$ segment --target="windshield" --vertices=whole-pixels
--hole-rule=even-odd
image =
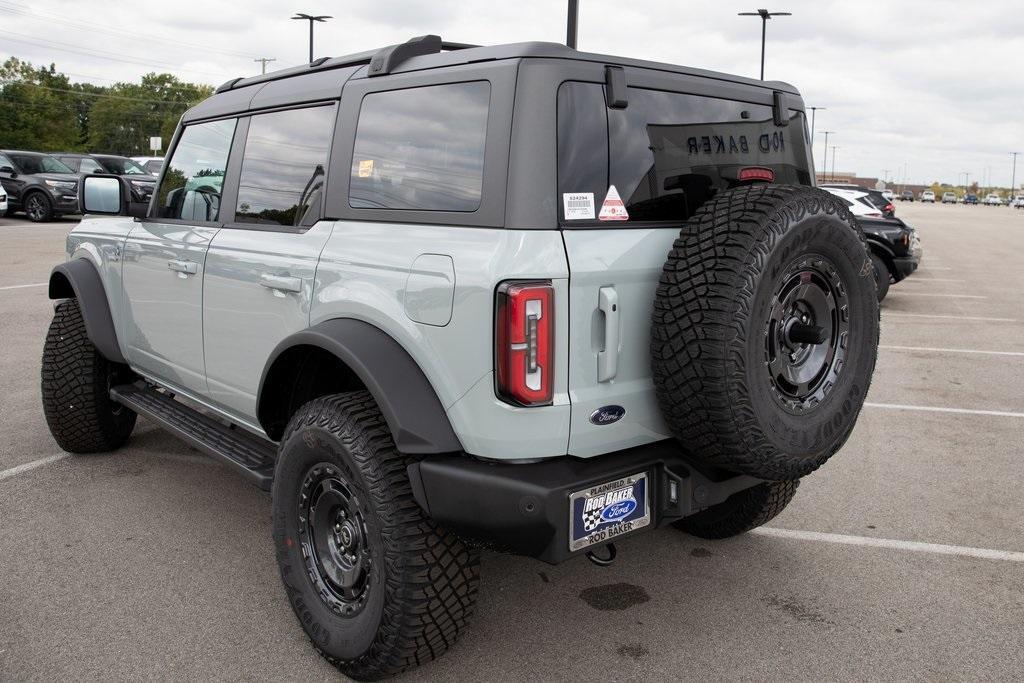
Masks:
[[[150,174],[135,162],[128,158],[116,157],[98,157],[100,164],[110,173],[118,175],[144,175],[149,176]]]
[[[47,155],[37,154],[8,154],[20,173],[29,175],[46,172],[74,174],[74,171],[62,162],[55,158]]]

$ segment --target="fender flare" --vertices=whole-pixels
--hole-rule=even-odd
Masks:
[[[87,336],[100,354],[112,362],[128,364],[123,356],[117,338],[116,331],[102,279],[97,269],[88,259],[77,258],[54,267],[49,278],[48,295],[51,300],[71,298],[77,299],[85,322]]]
[[[389,427],[398,450],[410,454],[430,454],[462,451],[462,446],[451,425],[443,405],[426,376],[406,350],[386,332],[367,322],[348,318],[338,318],[325,321],[289,336],[280,342],[269,357],[260,380],[256,412],[261,425],[265,420],[264,388],[276,360],[289,349],[298,346],[313,346],[333,354],[360,379],[377,403]]]

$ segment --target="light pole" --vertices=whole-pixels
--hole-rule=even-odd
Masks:
[[[1012,177],[1011,181],[1010,194],[1011,199],[1016,197],[1015,171],[1016,169],[1016,158],[1019,154],[1019,152],[1011,152],[1013,164],[1012,167]]]
[[[811,128],[812,148],[812,157],[813,155],[813,148],[816,140],[815,135],[815,122],[816,112],[818,109],[825,110],[828,108],[824,107],[812,107],[814,106],[808,108],[810,108],[812,112],[812,124]]]
[[[770,12],[765,9],[759,9],[755,12],[746,12],[738,13],[738,16],[759,16],[762,20],[761,62],[760,80],[764,81],[765,42],[766,36],[766,22],[771,18],[777,16],[791,16],[790,12]]]
[[[302,13],[296,13],[296,15],[290,18],[293,20],[305,20],[309,21],[309,61],[311,64],[314,60],[314,52],[313,48],[314,40],[314,30],[313,26],[314,22],[324,22],[332,17],[328,15],[315,16]]]
[[[825,148],[825,153],[823,161],[823,177],[827,175],[828,167],[828,136],[836,131],[823,131],[825,138],[824,146]]]
[[[568,48],[576,49],[577,45],[578,7],[578,0],[568,0],[567,27],[567,38],[566,43]]]
[[[832,172],[831,176],[834,183],[836,179],[836,161],[838,146],[832,145]]]

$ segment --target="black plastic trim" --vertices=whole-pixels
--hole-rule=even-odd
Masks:
[[[623,109],[628,107],[628,87],[624,66],[605,66],[605,94],[607,107],[613,109]]]
[[[85,323],[87,335],[100,354],[110,361],[120,363],[127,363],[120,349],[113,320],[101,276],[94,265],[83,257],[57,265],[52,270],[49,281],[48,294],[50,299],[77,298]],[[71,292],[66,288],[70,284]]]
[[[442,41],[440,36],[429,34],[412,38],[406,42],[386,47],[374,55],[370,62],[367,72],[367,77],[375,77],[389,74],[402,63],[414,57],[439,53],[442,49]]]
[[[338,358],[358,377],[376,401],[388,424],[398,450],[410,454],[432,454],[462,451],[462,446],[452,427],[441,402],[426,376],[406,350],[387,333],[364,321],[341,318],[325,321],[288,337],[278,344],[269,358],[260,381],[257,406],[257,416],[263,429],[268,429],[267,392],[274,391],[274,387],[265,385],[277,359],[290,348],[306,345],[323,349]]]

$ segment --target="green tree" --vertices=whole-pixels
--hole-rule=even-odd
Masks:
[[[54,64],[47,67],[35,67],[12,56],[0,66],[0,148],[14,148],[47,151],[71,150],[79,148],[81,139],[74,92],[67,77],[57,72]]]

